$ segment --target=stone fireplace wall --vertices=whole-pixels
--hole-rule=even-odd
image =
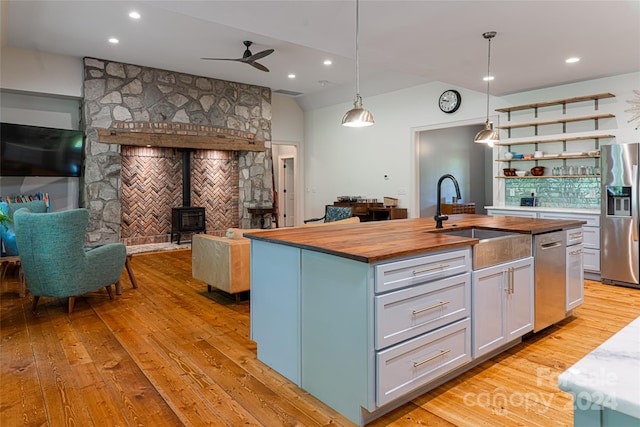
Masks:
[[[99,141],[97,129],[114,129],[123,122],[161,124],[154,132],[159,133],[166,127],[173,132],[183,124],[226,129],[232,132],[255,134],[255,139],[265,141],[265,152],[230,151],[224,156],[212,150],[200,150],[192,153],[192,205],[206,206],[207,212],[207,231],[234,226],[249,228],[256,226],[256,220],[247,213],[249,207],[272,205],[271,106],[271,90],[267,88],[92,58],[84,58],[85,73],[83,111],[86,135],[84,173],[81,185],[81,205],[90,209],[90,220],[87,239],[90,244],[102,244],[149,236],[131,234],[131,229],[122,234],[123,217],[127,228],[137,228],[139,209],[127,202],[126,211],[122,205],[123,179],[131,176],[129,172],[122,173],[122,167],[129,167],[130,159],[123,161],[123,153],[129,158],[132,152],[155,153],[156,159],[167,167],[166,181],[152,184],[166,187],[168,200],[178,195],[178,200],[172,200],[173,206],[166,206],[170,218],[170,208],[181,205],[181,173],[179,169],[180,183],[176,184],[175,167],[182,167],[179,159],[170,166],[169,155],[173,150],[155,148],[150,151],[138,151],[125,144],[106,144]],[[152,215],[144,220],[149,233],[158,236],[166,232],[166,220]],[[232,176],[220,179],[219,172],[225,161]],[[232,185],[237,180],[237,197],[221,188],[225,185]],[[215,175],[222,184],[208,188]],[[158,173],[154,180],[162,179],[163,173]]]

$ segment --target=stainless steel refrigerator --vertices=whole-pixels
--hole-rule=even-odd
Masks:
[[[640,231],[639,218],[640,213],[639,196],[638,164],[640,157],[640,144],[614,144],[601,146],[602,181],[601,226],[601,278],[603,283],[635,287],[640,288],[640,248],[639,235]]]

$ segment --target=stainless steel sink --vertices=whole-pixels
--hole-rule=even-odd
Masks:
[[[483,268],[517,259],[529,257],[532,255],[532,238],[530,234],[523,234],[510,232],[473,228],[439,231],[444,234],[454,236],[473,238],[479,239],[479,242],[473,246],[473,269],[476,270]]]

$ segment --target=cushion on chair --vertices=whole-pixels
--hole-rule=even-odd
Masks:
[[[243,235],[244,233],[248,233],[261,231],[265,231],[267,229],[247,229],[233,228],[229,228],[226,232],[226,236],[224,237],[231,239],[241,239],[245,238]]]
[[[326,206],[326,212],[324,222],[332,222],[344,219],[351,217],[352,212],[352,208],[350,207]]]

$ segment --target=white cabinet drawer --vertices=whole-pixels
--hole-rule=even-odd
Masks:
[[[586,271],[598,273],[600,272],[600,250],[596,249],[587,248],[585,243],[583,263],[584,270]]]
[[[584,236],[583,241],[585,248],[600,249],[600,229],[595,227],[583,227],[583,232]]]
[[[376,338],[376,349],[381,349],[463,318],[470,315],[471,273],[464,274],[417,286],[396,291],[375,297]]]
[[[575,220],[586,221],[586,224],[583,224],[583,226],[594,227],[600,227],[600,216],[596,214],[591,215],[587,214],[582,214],[564,213],[560,212],[556,213],[550,212],[541,212],[538,217],[542,219],[558,219]]]
[[[582,243],[584,239],[584,233],[582,228],[572,228],[574,229],[570,229],[566,230],[566,246],[570,246]]]
[[[375,292],[380,293],[443,278],[465,273],[471,271],[471,247],[465,249],[433,254],[431,255],[378,265],[375,268]]]
[[[377,380],[376,385],[376,404],[381,406],[394,400],[465,364],[471,360],[470,343],[470,320],[467,318],[378,353],[376,357]]]

